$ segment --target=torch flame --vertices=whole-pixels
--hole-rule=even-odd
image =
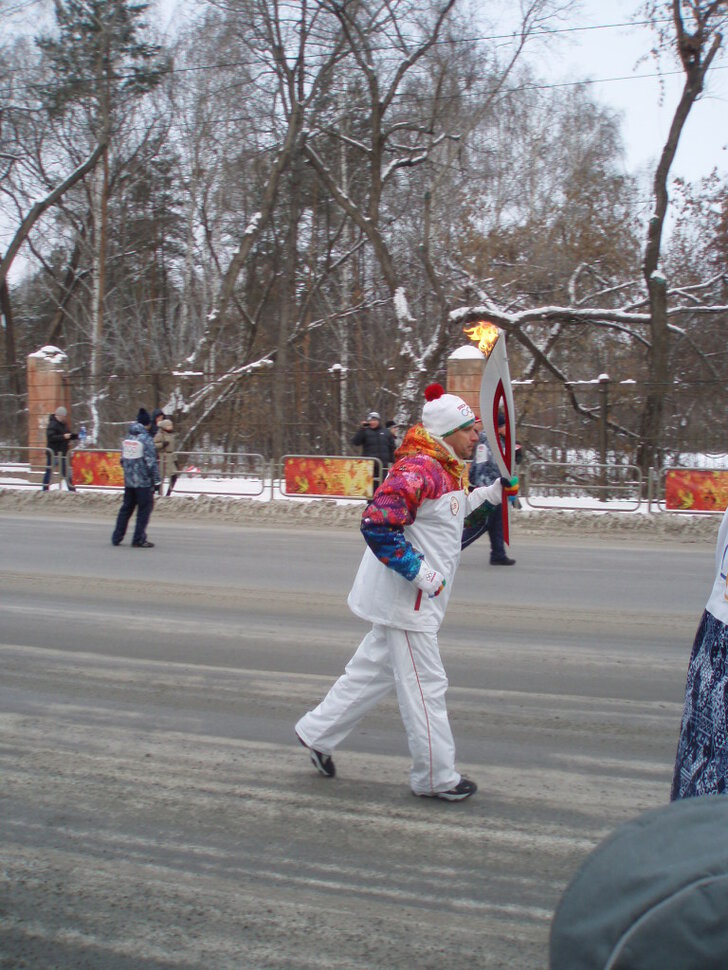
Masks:
[[[464,332],[470,339],[478,344],[478,349],[487,357],[490,353],[498,339],[500,332],[499,328],[491,323],[478,323],[472,326],[464,328]]]

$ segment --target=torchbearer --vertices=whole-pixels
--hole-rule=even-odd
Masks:
[[[455,769],[455,749],[445,702],[447,679],[440,656],[437,636],[450,595],[460,556],[464,528],[473,526],[475,517],[488,513],[501,502],[503,494],[518,490],[509,478],[469,491],[467,469],[478,435],[474,428],[475,414],[466,402],[435,384],[427,386],[421,423],[407,430],[391,470],[363,512],[361,530],[367,546],[347,602],[354,613],[373,624],[343,672],[321,703],[297,722],[295,732],[320,774],[334,778],[333,751],[368,712],[395,688],[412,760],[409,784],[414,795],[459,802],[473,794],[478,787]]]

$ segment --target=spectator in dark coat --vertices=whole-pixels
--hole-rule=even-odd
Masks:
[[[395,444],[395,449],[398,444],[399,430],[398,426],[394,420],[388,420],[386,423],[386,427],[390,432],[393,437]]]
[[[161,423],[167,417],[161,408],[154,408],[151,414],[151,428],[150,433],[153,438],[155,437]]]
[[[483,431],[481,419],[477,417],[475,426],[479,434],[478,442],[470,468],[469,475],[471,488],[488,485],[500,478],[500,472],[490,449],[485,432]],[[515,559],[509,557],[505,547],[502,516],[499,510],[488,518],[486,529],[489,535],[491,547],[490,563],[494,565],[515,565]],[[499,433],[505,424],[505,416],[499,413],[498,420]],[[520,445],[516,445],[516,463],[520,462]]]
[[[124,498],[111,539],[113,545],[118,546],[124,538],[129,521],[136,507],[137,513],[132,546],[138,548],[151,548],[154,544],[147,540],[146,529],[152,512],[154,492],[162,486],[154,443],[150,433],[152,420],[148,412],[142,407],[137,416],[137,420],[130,425],[128,435],[122,443],[122,453],[121,462],[124,472]]]
[[[61,481],[65,480],[69,490],[75,491],[72,481],[71,471],[67,461],[67,455],[70,441],[78,439],[78,434],[71,432],[67,420],[67,411],[65,407],[60,406],[50,415],[46,430],[47,448],[52,452],[52,456],[48,456],[44,476],[42,482],[42,490],[47,491],[49,487],[53,466],[58,465]]]
[[[374,486],[375,490],[387,474],[389,467],[393,463],[396,446],[395,439],[389,428],[383,427],[380,414],[372,410],[351,439],[352,445],[362,447],[362,457],[377,459],[381,462],[381,477],[379,466],[375,465]]]

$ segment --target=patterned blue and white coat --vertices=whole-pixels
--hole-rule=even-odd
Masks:
[[[132,422],[129,427],[127,437],[122,441],[121,456],[121,462],[124,474],[124,483],[126,488],[152,488],[161,483],[156,451],[153,440],[145,427],[137,422]]]
[[[715,570],[712,588],[695,637],[688,667],[684,706],[672,785],[671,799],[705,795],[728,795],[728,510],[726,510],[719,530],[715,552]]]

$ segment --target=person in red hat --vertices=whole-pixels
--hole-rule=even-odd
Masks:
[[[454,743],[445,702],[447,679],[439,651],[437,634],[444,617],[458,565],[464,528],[500,504],[504,492],[516,494],[517,482],[499,479],[489,486],[469,490],[468,467],[477,439],[474,413],[466,402],[436,384],[426,387],[421,423],[407,430],[391,470],[363,512],[361,530],[367,545],[347,602],[354,613],[372,624],[341,676],[320,704],[297,722],[295,729],[299,742],[308,748],[313,765],[323,776],[334,777],[333,751],[369,711],[394,688],[396,693],[412,759],[410,786],[414,795],[453,801],[461,801],[475,793],[477,785],[456,771]]]

